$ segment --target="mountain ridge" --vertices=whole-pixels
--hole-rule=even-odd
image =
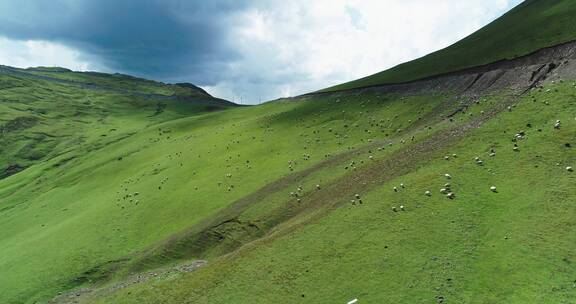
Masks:
[[[574,5],[569,0],[530,0],[522,3],[491,23],[465,38],[445,48],[409,62],[403,63],[392,68],[369,76],[317,91],[324,92],[349,88],[363,87],[380,84],[405,82],[424,78],[466,68],[487,64],[504,59],[511,59],[528,54],[536,50],[576,40],[576,24],[571,16],[576,12]]]

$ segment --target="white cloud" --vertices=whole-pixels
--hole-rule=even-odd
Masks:
[[[258,6],[244,13],[245,24],[233,31],[237,46],[244,58],[231,65],[227,72],[231,81],[207,88],[209,91],[229,97],[231,92],[250,95],[254,103],[258,101],[255,95],[248,92],[259,92],[267,98],[300,94],[369,75],[424,55],[447,46],[468,35],[502,14],[522,0],[434,0],[390,0],[384,1],[362,0],[293,0]]]
[[[98,64],[82,59],[82,54],[75,50],[60,44],[48,41],[30,40],[25,41],[19,40],[13,40],[6,38],[0,37],[0,64],[23,68],[39,66],[57,66],[82,71],[94,69],[99,69]]]

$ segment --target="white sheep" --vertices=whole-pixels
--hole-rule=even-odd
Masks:
[[[447,196],[450,200],[451,199],[455,198],[455,194],[451,192],[452,193],[448,193]]]
[[[441,190],[440,188],[440,193],[445,194],[447,193],[447,189],[443,188]]]
[[[560,120],[557,120],[554,126],[555,129],[560,129],[561,125],[561,124]]]
[[[425,195],[427,196],[431,196],[431,192],[427,190],[426,192],[425,190]]]
[[[497,192],[497,190],[496,186],[491,186],[490,189],[490,191],[495,192]]]
[[[444,176],[448,179],[451,179],[452,178],[450,174],[446,173]]]
[[[317,190],[320,190],[321,188],[319,184],[317,184],[316,187]]]
[[[573,167],[569,166],[567,166],[566,169],[567,171],[572,172],[573,172]]]
[[[346,304],[357,304],[358,303],[358,299],[354,299],[350,301]]]
[[[398,192],[398,188],[396,187],[393,188],[394,192]]]
[[[400,209],[401,211],[405,211],[405,207],[402,205],[401,204]]]

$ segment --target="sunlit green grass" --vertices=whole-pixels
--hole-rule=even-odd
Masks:
[[[44,123],[9,135],[12,142],[26,141],[24,134],[40,131],[68,136],[57,141],[54,151],[49,151],[39,160],[22,160],[18,151],[2,154],[11,162],[21,162],[31,167],[22,172],[0,181],[2,212],[0,216],[0,244],[3,249],[0,258],[0,285],[4,287],[0,299],[9,302],[32,302],[86,283],[83,273],[96,268],[106,273],[106,263],[139,257],[138,252],[206,218],[240,198],[285,175],[305,169],[326,159],[327,155],[338,154],[374,141],[394,137],[396,133],[433,109],[445,99],[441,96],[417,96],[401,100],[396,97],[368,95],[347,98],[339,102],[332,100],[287,101],[270,103],[262,106],[201,113],[203,108],[175,102],[169,103],[163,113],[155,115],[156,102],[117,94],[101,94],[67,85],[36,80],[30,80],[40,92],[58,89],[43,100],[34,101],[33,108],[46,107],[48,117],[40,116]],[[334,177],[347,172],[341,167],[335,175],[320,173],[307,183],[327,182]],[[5,93],[16,105],[24,95],[16,89]],[[78,100],[90,100],[92,106],[79,108]],[[250,212],[260,215],[267,207],[255,206]],[[80,119],[73,118],[78,110],[84,111]],[[3,116],[6,121],[20,112]],[[137,196],[124,199],[125,195],[137,192]],[[381,119],[380,127],[373,125]]]
[[[129,288],[99,300],[98,303],[344,303],[355,298],[367,303],[434,303],[441,297],[450,303],[569,303],[574,297],[574,254],[576,237],[573,232],[575,224],[576,176],[564,168],[576,162],[576,152],[564,144],[575,142],[576,89],[570,84],[553,85],[559,92],[535,92],[525,97],[511,112],[505,111],[463,139],[436,153],[425,165],[381,185],[367,193],[360,193],[364,202],[361,206],[348,203],[351,197],[333,197],[333,201],[345,201],[343,206],[291,232],[247,246],[234,254],[214,260],[209,266],[196,272]],[[491,97],[470,108],[468,112],[478,112],[495,106],[496,97]],[[452,201],[438,191],[450,182],[456,198]],[[521,151],[514,152],[512,139],[519,131],[526,131],[525,139],[517,141]],[[391,207],[405,205],[406,211],[393,212]],[[556,131],[553,127],[556,120],[562,120],[562,128]],[[397,193],[393,191],[401,182],[406,186]],[[482,167],[476,164],[475,157],[480,157],[484,163]],[[258,219],[258,214],[248,213],[247,218]],[[490,148],[496,149],[496,156],[489,157]],[[498,193],[489,191],[492,185],[497,186]],[[332,176],[337,169],[331,168],[326,171]],[[424,195],[426,190],[433,192],[431,198]],[[448,180],[443,176],[448,172],[453,178]],[[444,155],[457,155],[445,161]]]

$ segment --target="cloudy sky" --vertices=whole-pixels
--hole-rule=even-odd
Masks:
[[[167,82],[190,82],[203,87],[214,95],[243,103],[254,103],[284,96],[293,96],[369,75],[444,47],[464,37],[498,17],[522,1],[517,0],[252,0],[51,0],[0,0],[0,64],[20,67],[39,66],[61,66],[77,70],[89,70],[126,73]]]

